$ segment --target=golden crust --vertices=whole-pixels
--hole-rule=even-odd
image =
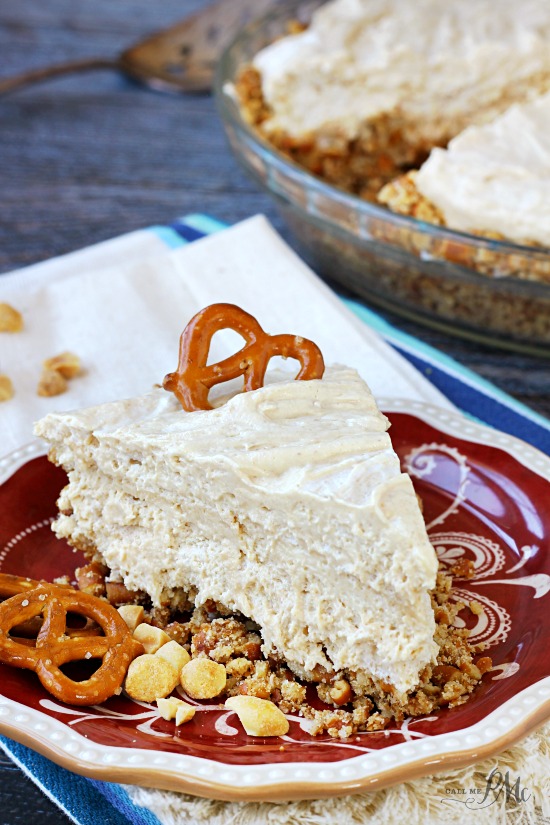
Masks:
[[[312,706],[307,697],[307,684],[297,678],[284,661],[273,656],[266,659],[261,652],[261,637],[256,626],[241,616],[231,615],[227,609],[214,602],[207,602],[186,616],[173,616],[168,608],[162,611],[145,609],[145,622],[159,625],[162,616],[166,634],[176,638],[190,659],[181,672],[181,684],[193,699],[239,697],[251,697],[272,702],[283,713],[297,713],[310,721],[309,730],[314,735],[325,734],[344,739],[358,732],[381,730],[394,721],[400,722],[407,716],[425,715],[444,707],[451,708],[466,702],[492,664],[489,656],[479,657],[480,650],[468,642],[468,630],[454,627],[453,623],[459,611],[468,608],[464,604],[451,601],[452,577],[439,571],[432,598],[436,627],[435,640],[439,649],[436,663],[423,669],[418,686],[403,696],[388,683],[349,671],[317,672],[313,681],[320,699],[328,706],[321,710]],[[144,683],[137,688],[141,695],[155,693],[154,699],[159,697],[158,689]],[[483,607],[474,601],[469,608],[476,616]],[[159,660],[158,652],[152,658]]]

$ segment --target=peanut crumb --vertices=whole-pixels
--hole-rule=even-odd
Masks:
[[[37,394],[42,397],[52,397],[62,394],[67,391],[68,386],[66,378],[58,371],[44,368],[37,389]]]
[[[160,698],[156,700],[160,715],[167,721],[175,720],[175,725],[179,726],[189,721],[195,716],[196,708],[183,701],[174,697]]]
[[[0,305],[0,332],[20,332],[23,328],[23,319],[21,313],[12,306],[10,304],[1,302]]]
[[[65,378],[69,380],[75,377],[81,373],[81,365],[80,358],[75,354],[69,351],[66,351],[43,361],[43,365],[46,370],[53,370],[59,373]]]
[[[135,629],[133,633],[133,637],[142,644],[144,649],[147,654],[155,654],[164,645],[171,641],[168,635],[161,629],[142,622]]]
[[[473,561],[468,559],[459,559],[450,571],[454,576],[461,578],[470,579],[475,576],[475,569]]]
[[[13,384],[10,378],[6,375],[0,375],[0,402],[10,400],[14,395],[14,391]]]

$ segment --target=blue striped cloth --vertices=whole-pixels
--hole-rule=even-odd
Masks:
[[[426,378],[467,415],[524,440],[550,455],[550,421],[509,396],[444,354],[395,328],[374,312],[358,302],[344,298],[346,303],[361,320],[375,330]],[[146,809],[135,805],[121,786],[84,778],[69,772],[29,749],[1,736],[0,745],[35,783],[78,825],[161,825],[156,816]],[[223,224],[206,215],[189,215],[177,221],[170,227],[158,226],[150,229],[173,249],[224,228]]]

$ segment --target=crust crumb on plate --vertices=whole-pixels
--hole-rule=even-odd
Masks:
[[[397,693],[391,684],[348,671],[317,674],[317,681],[310,683],[298,679],[283,661],[272,656],[265,658],[261,651],[262,638],[256,625],[242,616],[230,613],[223,605],[210,601],[184,614],[165,610],[163,629],[159,627],[159,613],[146,604],[146,597],[138,593],[140,614],[144,610],[143,632],[161,630],[182,640],[177,645],[182,654],[176,658],[162,656],[176,641],[166,642],[155,654],[139,657],[132,664],[126,684],[128,694],[142,700],[145,695],[158,699],[173,680],[180,661],[185,661],[181,675],[181,684],[193,699],[214,698],[220,701],[233,697],[239,700],[251,698],[273,704],[283,714],[297,714],[307,719],[307,731],[314,736],[326,734],[334,738],[346,739],[359,732],[383,730],[389,725],[403,721],[405,717],[427,715],[445,707],[452,708],[465,703],[492,665],[490,656],[478,656],[484,646],[474,646],[468,641],[469,630],[453,624],[459,612],[468,609],[478,617],[484,610],[480,602],[472,601],[468,605],[452,600],[452,577],[440,571],[431,597],[436,623],[437,662],[423,669],[418,686],[404,695]],[[168,664],[160,686],[157,669]],[[155,662],[154,673],[150,668],[153,658]]]

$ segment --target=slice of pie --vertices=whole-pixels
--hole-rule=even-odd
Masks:
[[[55,532],[92,558],[99,559],[131,590],[146,591],[155,606],[181,607],[213,600],[253,620],[261,629],[264,653],[281,657],[300,678],[313,679],[326,672],[344,671],[392,687],[399,695],[414,688],[423,669],[436,659],[435,618],[429,595],[436,582],[437,563],[410,478],[402,472],[387,431],[389,425],[364,381],[353,369],[337,366],[327,369],[322,380],[280,380],[252,391],[236,394],[215,409],[185,412],[172,394],[158,388],[144,396],[70,413],[49,414],[36,425],[36,433],[51,443],[50,459],[67,470],[69,482],[61,494]]]

